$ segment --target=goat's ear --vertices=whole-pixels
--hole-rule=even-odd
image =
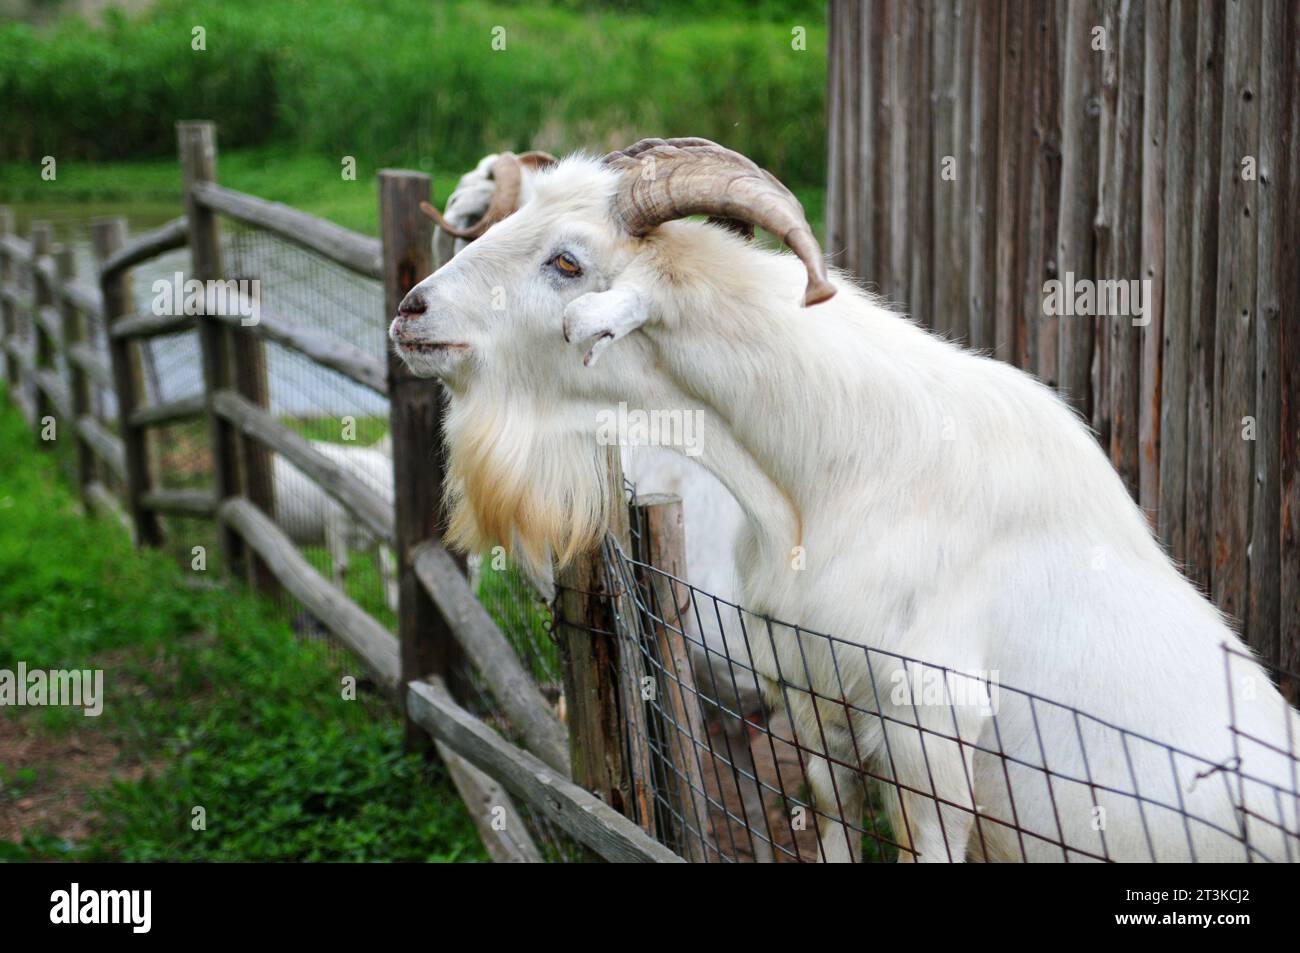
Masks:
[[[569,303],[564,312],[564,337],[567,342],[581,342],[594,338],[584,358],[584,365],[590,367],[596,362],[600,352],[610,344],[642,326],[649,318],[649,300],[636,286],[619,286],[603,292],[586,293]]]

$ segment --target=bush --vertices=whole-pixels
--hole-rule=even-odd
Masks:
[[[607,148],[646,135],[704,135],[737,149],[796,184],[815,184],[825,179],[825,55],[824,5],[804,0],[786,14],[778,3],[706,3],[701,0],[626,0],[609,5],[583,0],[560,0],[545,6],[396,0],[381,6],[342,0],[205,0],[189,3],[164,2],[136,20],[112,13],[98,29],[72,19],[44,33],[23,25],[0,26],[0,95],[12,106],[0,116],[0,157],[29,160],[61,154],[98,160],[172,155],[177,118],[211,118],[218,122],[223,147],[284,143],[332,156],[353,155],[361,162],[464,168],[490,148]],[[806,27],[806,51],[792,50],[793,27]],[[191,50],[192,30],[204,28],[206,50]],[[494,28],[504,28],[505,50],[492,50]]]

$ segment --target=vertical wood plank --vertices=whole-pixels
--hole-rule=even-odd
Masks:
[[[955,272],[945,283],[946,293],[940,307],[944,313],[944,330],[952,340],[969,343],[970,319],[967,292],[970,283],[969,274],[973,267],[968,229],[974,197],[976,165],[971,156],[977,145],[971,106],[977,22],[976,0],[956,0],[953,6],[953,63],[947,77],[951,102],[950,144],[946,154],[952,155],[956,163],[956,183],[941,183],[953,187],[944,225],[940,227],[938,211],[936,215],[937,248],[936,261],[951,261]]]
[[[599,551],[577,557],[557,572],[557,633],[563,670],[573,780],[624,815],[645,824],[648,820],[639,801],[625,744],[627,720],[620,683],[620,663],[613,581],[607,578]],[[625,499],[618,447],[608,447],[605,472],[613,500]],[[627,548],[629,538],[627,508],[617,504],[612,510],[610,533]]]
[[[1150,282],[1139,342],[1141,349],[1138,420],[1138,500],[1155,526],[1159,504],[1159,448],[1161,437],[1162,362],[1164,337],[1165,238],[1166,104],[1168,80],[1169,23],[1167,6],[1162,2],[1146,4],[1143,62],[1144,95],[1143,99],[1140,246],[1142,280]]]
[[[1247,418],[1255,420],[1255,281],[1257,226],[1257,182],[1243,179],[1243,157],[1258,157],[1259,127],[1259,68],[1261,15],[1258,0],[1232,0],[1225,10],[1224,115],[1219,184],[1219,243],[1215,338],[1215,409],[1211,482],[1212,550],[1212,595],[1221,609],[1239,623],[1249,642],[1247,542],[1249,535],[1255,441],[1246,437]]]
[[[194,185],[217,180],[217,150],[215,126],[209,122],[177,122],[177,130],[185,207],[188,224],[192,277],[200,282],[224,278],[219,222],[216,214],[196,201],[191,190]],[[214,493],[218,504],[241,493],[236,428],[213,411],[212,400],[215,391],[235,386],[230,329],[219,319],[200,316],[198,326],[204,373],[204,382],[213,470]],[[247,551],[240,536],[223,521],[217,520],[218,537],[226,572],[240,578],[246,575]]]
[[[1113,275],[1115,217],[1118,209],[1113,180],[1117,130],[1121,0],[1103,0],[1104,47],[1101,65],[1097,193],[1097,213],[1094,223],[1095,251],[1095,272],[1099,281]],[[1092,425],[1103,448],[1110,454],[1112,422],[1109,358],[1111,338],[1109,321],[1098,314],[1094,319],[1094,350],[1090,381],[1093,397]]]
[[[895,68],[898,46],[895,5],[893,0],[884,0],[873,8],[878,54],[875,119],[877,136],[876,161],[871,171],[873,181],[872,190],[877,197],[877,206],[873,218],[873,244],[876,252],[875,271],[871,277],[879,293],[888,300],[895,295],[892,279],[896,251],[893,239],[894,205],[897,200],[893,164],[896,160],[894,141],[896,126],[894,116],[896,96]]]
[[[70,408],[74,420],[90,412],[90,391],[86,375],[77,362],[66,360],[66,383]],[[86,491],[95,478],[95,455],[77,430],[75,436],[78,491],[88,511],[92,505]],[[59,307],[63,340],[66,351],[87,340],[82,317],[77,308],[60,295]],[[72,246],[64,245],[56,256],[57,275],[61,286],[75,279],[75,261]]]
[[[908,224],[908,271],[905,277],[909,312],[924,326],[933,328],[935,317],[931,303],[933,267],[933,199],[938,176],[938,167],[931,151],[934,125],[930,67],[932,0],[911,4],[911,26],[909,75],[910,93]]]
[[[1025,272],[1022,285],[1022,342],[1018,348],[1023,366],[1053,389],[1058,385],[1058,341],[1060,317],[1046,315],[1043,306],[1043,287],[1045,282],[1058,277],[1055,249],[1061,185],[1061,118],[1062,76],[1060,38],[1057,23],[1057,5],[1051,1],[1034,5],[1029,61],[1032,89],[1029,117],[1029,199],[1027,213]]]
[[[970,99],[971,121],[970,161],[972,180],[971,199],[967,215],[969,243],[966,297],[968,320],[968,340],[971,347],[982,351],[993,348],[995,331],[996,275],[997,270],[996,221],[998,203],[999,83],[999,58],[1002,3],[997,0],[977,0]]]
[[[445,396],[439,382],[416,377],[390,349],[387,369],[393,455],[395,542],[399,591],[398,631],[403,683],[438,675],[450,681],[460,657],[453,635],[415,574],[411,554],[418,544],[439,538],[441,486],[446,461],[441,422]],[[407,292],[433,271],[431,222],[420,212],[420,203],[431,198],[430,178],[424,173],[386,169],[379,172],[378,187],[383,265],[384,304],[383,321],[391,320]],[[426,750],[430,742],[426,733],[408,718],[404,728],[405,743],[409,750]]]
[[[1285,196],[1281,165],[1288,160],[1283,145],[1286,86],[1285,62],[1286,20],[1283,0],[1263,0],[1260,35],[1259,124],[1256,191],[1257,213],[1257,278],[1255,292],[1255,399],[1256,433],[1248,563],[1249,573],[1248,614],[1252,644],[1263,659],[1273,665],[1280,662],[1280,457],[1281,353],[1280,320],[1284,266],[1294,270],[1300,265],[1294,259],[1287,264],[1280,254],[1285,244],[1283,220],[1293,218],[1286,228],[1296,229],[1297,208],[1288,209],[1279,201]]]
[[[1197,6],[1196,99],[1192,249],[1191,329],[1189,348],[1188,422],[1185,571],[1208,594],[1211,589],[1211,539],[1210,464],[1214,427],[1214,339],[1219,236],[1218,225],[1219,170],[1223,111],[1223,46],[1224,6],[1216,2]]]
[[[17,333],[15,309],[7,297],[0,297],[0,364],[5,368],[5,381],[8,388],[16,395],[20,384],[18,362],[7,346]],[[16,280],[16,267],[11,256],[0,248],[0,289],[8,290]],[[8,237],[13,235],[14,220],[12,210],[6,206],[0,206],[0,237]]]
[[[1111,228],[1111,241],[1105,276],[1126,284],[1141,277],[1141,175],[1143,148],[1143,49],[1145,41],[1144,6],[1137,0],[1121,0],[1117,36],[1111,37],[1118,47],[1116,106],[1107,213]],[[1126,313],[1108,314],[1102,320],[1109,331],[1106,370],[1110,380],[1110,458],[1132,496],[1137,499],[1139,486],[1139,387],[1141,368],[1141,333],[1134,323],[1132,300]]]
[[[230,336],[231,351],[236,389],[252,403],[267,410],[270,405],[265,341],[254,328],[230,327],[227,332]],[[240,480],[244,495],[270,517],[275,519],[275,495],[273,481],[273,453],[257,439],[241,432],[238,436],[241,466]],[[247,560],[248,583],[267,596],[279,594],[281,588],[274,574],[259,555],[251,551]]]
[[[846,172],[846,150],[843,135],[843,115],[846,99],[852,96],[844,71],[844,44],[851,13],[850,5],[839,0],[831,0],[828,6],[827,114],[828,118],[826,216],[825,221],[824,250],[831,261],[850,266],[850,260],[846,254],[845,233],[848,225],[844,203],[844,187]]]
[[[879,228],[880,202],[876,187],[876,167],[879,161],[876,118],[881,72],[880,56],[881,30],[879,17],[860,4],[845,4],[850,7],[858,30],[859,49],[858,70],[852,81],[861,85],[858,94],[857,193],[858,263],[860,279],[869,287],[876,281],[879,269],[879,249],[876,244]]]
[[[1100,82],[1103,53],[1093,49],[1093,29],[1102,24],[1100,0],[1082,0],[1067,5],[1067,13],[1062,90],[1062,161],[1056,256],[1058,276],[1068,286],[1069,276],[1090,281],[1095,278],[1094,222],[1097,212],[1097,188],[1101,102]],[[1091,419],[1093,408],[1091,378],[1096,324],[1090,316],[1074,315],[1061,321],[1058,333],[1058,387],[1062,395],[1086,419]]]
[[[673,828],[678,851],[693,862],[707,862],[710,824],[701,752],[709,751],[687,637],[692,622],[690,590],[669,578],[687,579],[684,518],[680,497],[662,495],[639,497],[634,501],[633,516],[639,527],[636,557],[641,562],[660,570],[664,574],[642,571],[638,583],[652,615],[646,627],[653,637],[659,667],[655,674],[660,708],[667,716],[661,726],[662,757],[671,765],[671,789],[660,793],[673,807]]]
[[[162,541],[161,527],[157,514],[143,505],[143,497],[151,488],[148,451],[145,431],[131,422],[130,417],[144,402],[143,378],[134,342],[106,334],[118,413],[118,431],[123,444],[126,466],[124,497],[127,512],[134,526],[137,546],[158,547]],[[101,276],[100,287],[104,311],[105,328],[110,330],[116,321],[133,316],[135,312],[129,273],[124,271]],[[128,238],[126,218],[116,217],[92,222],[91,233],[96,259],[102,266],[109,256],[123,246]]]
[[[35,372],[54,368],[54,345],[38,317],[42,309],[54,305],[54,294],[37,265],[53,252],[53,230],[50,223],[43,221],[32,221],[30,229],[30,241],[31,261],[29,267],[32,291],[31,313],[29,319],[35,338]],[[44,419],[57,417],[54,405],[42,387],[35,386],[35,409],[37,445],[48,449],[54,444],[41,439]],[[59,421],[57,426],[71,432],[71,421]]]
[[[858,101],[861,94],[859,87],[860,66],[859,61],[860,47],[858,34],[861,24],[861,12],[856,12],[846,19],[842,34],[837,41],[840,48],[840,59],[837,71],[842,91],[837,107],[841,156],[841,205],[843,225],[842,246],[843,260],[856,276],[862,274],[860,204],[858,196],[861,176],[856,145],[860,138]]]
[[[888,257],[888,266],[882,282],[882,290],[891,301],[902,304],[911,312],[912,304],[908,299],[910,231],[908,222],[910,183],[914,171],[909,164],[911,105],[914,92],[911,75],[915,33],[915,11],[910,4],[896,2],[889,5],[891,30],[888,62],[890,91],[890,148],[888,165],[884,172],[891,192],[889,206],[890,210],[886,250]]]
[[[1025,97],[1031,95],[1024,66],[1028,7],[1018,3],[1005,3],[1001,11],[999,74],[999,128],[997,157],[998,195],[995,212],[996,254],[993,335],[993,356],[1011,363],[1016,363],[1017,323],[1023,319],[1021,287],[1024,228],[1026,224],[1024,193],[1022,181],[1027,109]]]
[[[1280,455],[1279,600],[1281,611],[1279,642],[1280,665],[1291,672],[1300,673],[1300,270],[1293,266],[1300,258],[1300,229],[1295,226],[1294,211],[1300,208],[1300,171],[1294,162],[1283,162],[1280,171],[1284,185],[1280,207],[1291,210],[1291,220],[1281,217],[1282,241],[1279,250],[1279,260],[1290,265],[1283,269],[1280,297],[1283,308],[1279,319],[1281,395],[1280,419],[1281,441]],[[1300,12],[1294,4],[1285,4],[1283,35],[1285,39],[1281,75],[1286,85],[1286,104],[1283,115],[1282,155],[1295,156],[1300,150]],[[1288,686],[1291,703],[1300,706],[1300,682],[1292,680]]]
[[[1189,354],[1193,315],[1192,232],[1196,119],[1196,8],[1192,0],[1176,0],[1170,6],[1165,151],[1166,164],[1164,205],[1165,231],[1163,351],[1160,388],[1159,501],[1157,532],[1175,560],[1182,562],[1186,559],[1186,526]]]
[[[929,84],[932,98],[931,151],[928,180],[931,184],[932,229],[925,267],[931,276],[931,327],[946,337],[955,336],[964,276],[964,255],[953,256],[960,204],[960,188],[964,175],[956,118],[958,45],[961,23],[959,16],[960,3],[952,0],[935,0],[931,10],[931,47]],[[946,157],[951,157],[954,163],[951,175],[945,176]]]

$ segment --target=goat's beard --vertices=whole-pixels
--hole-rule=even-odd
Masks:
[[[507,401],[477,400],[467,395],[450,401],[444,426],[449,460],[444,499],[448,518],[447,542],[458,549],[480,553],[501,545],[509,555],[539,570],[552,552],[560,565],[600,544],[607,529],[614,491],[609,482],[608,454],[618,450],[597,444],[594,432],[556,432],[555,418]]]

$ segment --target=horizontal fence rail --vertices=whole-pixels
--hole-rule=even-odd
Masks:
[[[279,203],[271,202],[208,182],[194,184],[190,192],[201,205],[249,225],[264,229],[358,273],[373,278],[382,278],[381,248],[378,240],[364,236]]]

